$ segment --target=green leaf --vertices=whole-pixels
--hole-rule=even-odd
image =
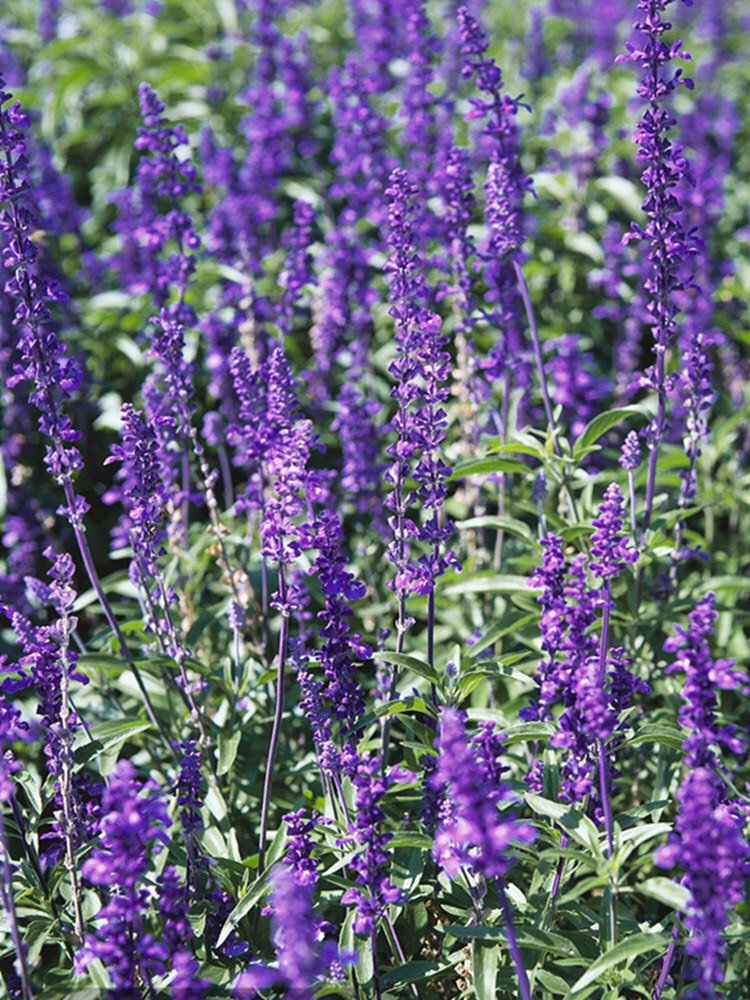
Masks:
[[[476,593],[496,593],[533,595],[539,592],[529,586],[526,577],[509,575],[497,574],[493,575],[481,576],[476,575],[448,585],[439,589],[440,594],[446,596]]]
[[[578,949],[574,947],[570,938],[565,935],[542,930],[538,928],[528,927],[521,927],[517,935],[519,945],[523,948],[545,952],[563,957],[569,957],[573,954],[578,954]]]
[[[591,234],[580,230],[565,231],[564,240],[566,247],[575,252],[587,257],[596,264],[602,264],[604,259],[602,247],[599,241],[594,238]]]
[[[633,181],[618,175],[611,175],[598,178],[593,182],[596,188],[609,194],[625,211],[628,217],[638,219],[642,214],[642,195]]]
[[[88,673],[94,670],[100,670],[108,672],[121,671],[128,668],[128,663],[122,658],[102,653],[88,653],[80,655],[77,662],[79,667],[84,673]]]
[[[393,834],[388,842],[389,848],[404,847],[413,847],[428,850],[432,850],[434,839],[429,835],[416,832],[400,831]]]
[[[685,735],[683,731],[673,726],[655,723],[650,723],[640,727],[632,737],[625,741],[624,745],[636,746],[645,743],[653,743],[681,751]]]
[[[538,621],[539,613],[523,614],[513,618],[509,623],[506,617],[489,628],[485,634],[472,645],[467,654],[469,659],[475,659],[488,647],[507,635],[519,630],[527,625]]]
[[[606,971],[626,963],[637,956],[653,951],[666,950],[669,943],[664,936],[645,932],[636,934],[619,943],[597,959],[577,981],[573,986],[569,995],[569,1000],[574,1000],[576,995],[598,980]]]
[[[535,981],[539,983],[548,991],[556,995],[568,996],[570,985],[561,977],[546,970],[540,970],[535,973]]]
[[[506,737],[504,741],[505,745],[511,745],[517,743],[535,740],[548,741],[555,731],[555,727],[550,723],[535,721],[523,722],[504,727],[503,728]]]
[[[489,528],[506,532],[522,539],[531,544],[535,544],[536,539],[530,527],[523,522],[515,518],[497,515],[485,515],[477,517],[473,517],[461,522],[456,522],[456,527],[460,530],[467,530],[475,528]]]
[[[575,840],[583,846],[588,848],[598,859],[602,857],[599,832],[593,822],[583,814],[565,804],[554,802],[534,793],[525,793],[523,797],[535,813],[555,820]]]
[[[153,729],[152,722],[143,720],[135,721],[127,721],[115,720],[94,725],[87,731],[77,737],[74,752],[76,762],[83,763],[98,753],[105,753],[111,756],[116,756],[125,742],[142,733]]]
[[[270,887],[265,878],[265,873],[254,881],[248,891],[239,901],[226,919],[217,939],[215,947],[218,949],[225,942],[241,921],[257,904],[268,892]]]
[[[451,965],[447,963],[440,964],[435,962],[423,960],[418,960],[406,963],[384,973],[381,977],[382,982],[387,985],[417,983],[422,982],[449,969]]]
[[[478,1000],[496,1000],[496,985],[499,947],[495,944],[490,944],[477,938],[472,944],[472,967],[474,987]]]
[[[221,731],[218,737],[218,745],[219,755],[217,773],[220,776],[228,773],[233,764],[237,754],[242,733],[241,729],[238,729],[228,735]]]
[[[665,834],[671,832],[673,825],[670,823],[656,822],[654,823],[641,824],[627,829],[618,833],[618,841],[622,844],[628,844],[634,847],[647,842],[653,839],[660,838]]]
[[[377,653],[377,659],[408,669],[429,680],[433,683],[438,683],[438,677],[436,671],[426,662],[414,656],[406,654],[386,652]]]
[[[495,456],[485,457],[457,465],[446,481],[453,481],[475,475],[497,473],[519,473],[526,474],[531,470],[519,460]]]
[[[713,577],[704,582],[702,586],[705,593],[712,591],[722,591],[737,592],[750,590],[750,578],[743,576],[726,576]]]
[[[685,912],[690,900],[690,892],[688,888],[664,876],[658,876],[646,880],[634,887],[634,891],[640,894],[656,900],[676,911]]]
[[[599,438],[625,418],[641,412],[640,408],[632,406],[603,412],[592,419],[574,443],[573,456],[574,460],[578,460],[583,450],[595,445]]]
[[[471,940],[484,939],[492,941],[505,941],[506,939],[504,928],[495,926],[474,924],[467,925],[451,924],[441,925],[438,929],[443,933],[459,940]]]

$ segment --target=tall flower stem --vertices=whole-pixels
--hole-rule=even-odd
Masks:
[[[24,945],[20,935],[14,901],[11,870],[7,838],[2,811],[0,807],[0,847],[2,851],[2,875],[0,879],[0,886],[3,906],[8,920],[10,932],[17,958],[17,964],[22,986],[22,1000],[33,1000],[30,976]]]
[[[278,649],[278,663],[276,685],[276,704],[273,725],[267,758],[262,800],[259,840],[258,875],[262,874],[264,868],[266,835],[274,766],[279,744],[284,707],[284,697],[286,662],[289,632],[289,612],[285,608],[282,612]],[[282,604],[286,604],[287,596],[286,580],[283,565],[279,565],[278,573],[279,585],[279,594]]]
[[[13,159],[5,112],[0,117],[0,133],[4,154],[2,172],[4,176],[3,197],[8,207],[10,222],[5,228],[11,235],[10,245],[15,251],[5,265],[14,269],[15,281],[5,286],[11,296],[19,299],[20,327],[26,329],[19,336],[25,365],[23,377],[32,383],[30,396],[40,413],[40,430],[51,442],[45,461],[53,477],[63,488],[66,504],[65,512],[71,524],[86,572],[108,623],[119,643],[141,692],[148,716],[167,748],[171,746],[154,710],[141,675],[134,663],[123,634],[103,590],[83,527],[83,514],[87,508],[86,501],[75,495],[72,478],[84,462],[73,443],[78,437],[63,409],[62,401],[71,394],[65,383],[80,384],[80,373],[76,365],[69,361],[64,367],[59,360],[64,351],[54,334],[43,328],[52,319],[45,302],[61,295],[31,270],[38,257],[38,250],[30,237],[32,222],[20,203],[25,195],[24,179],[16,176],[17,163]],[[28,119],[22,122],[19,114],[19,124],[28,125]],[[20,142],[17,132],[12,142]]]
[[[382,996],[377,948],[377,929],[374,923],[370,931],[370,939],[373,967],[373,986],[376,1000],[381,1000]]]
[[[641,529],[641,546],[645,543],[646,535],[650,526],[653,507],[659,451],[659,447],[663,437],[666,424],[666,390],[665,386],[666,348],[662,348],[657,354],[656,373],[657,411],[653,427],[653,439],[649,456],[647,480],[643,515]]]
[[[513,264],[529,327],[546,418],[553,437],[553,445],[556,457],[561,458],[561,450],[557,435],[557,427],[551,405],[544,368],[544,363],[539,335],[529,291],[522,268],[514,257]],[[563,483],[574,518],[580,520],[576,502],[568,482],[567,474],[563,468]]]
[[[563,856],[558,862],[550,892],[550,897],[549,906],[544,924],[544,929],[548,931],[551,927],[553,922],[556,905],[562,882],[567,859]],[[566,850],[569,843],[569,838],[567,834],[563,833],[560,840],[560,850]]]
[[[408,962],[396,930],[395,925],[387,910],[385,916],[386,925],[393,949],[400,963],[404,965]],[[412,995],[417,998],[420,996],[416,984],[412,983],[411,988]]]
[[[404,481],[402,463],[399,461],[397,475],[394,483],[393,494],[396,501],[396,509],[397,525],[395,531],[395,537],[397,548],[397,565],[401,566],[407,561],[405,525],[405,507],[403,501]],[[409,626],[406,611],[406,591],[399,587],[398,592],[398,615],[396,625],[397,634],[396,641],[396,653],[400,655],[403,651],[405,637]],[[393,717],[389,715],[383,718],[381,733],[381,753],[382,769],[384,773],[388,763],[390,737]],[[390,684],[388,690],[388,701],[394,700],[396,694],[399,674],[398,666],[394,664],[391,668]],[[406,413],[406,407],[400,402],[401,412]]]
[[[601,800],[607,839],[608,858],[611,862],[614,852],[614,822],[610,797],[609,778],[610,771],[606,741],[600,738],[597,742],[598,754],[598,768]],[[597,680],[599,685],[603,687],[606,679],[606,666],[609,647],[611,591],[610,580],[606,578],[603,589],[603,612]],[[617,942],[617,911],[614,873],[610,871],[610,938],[612,946]]]
[[[631,515],[631,524],[633,539],[635,540],[637,533],[636,502],[636,496],[633,469],[628,469],[629,502]]]
[[[652,995],[652,1000],[660,1000],[662,993],[667,981],[677,947],[677,942],[679,935],[679,927],[675,922],[673,929],[671,942],[664,956],[660,973],[658,980]]]
[[[63,810],[63,825],[65,845],[65,866],[68,872],[74,916],[75,933],[79,942],[83,940],[84,924],[81,903],[81,896],[74,851],[74,821],[72,811],[72,798],[73,756],[72,752],[73,736],[70,727],[69,678],[70,668],[67,655],[70,632],[70,619],[64,616],[60,622],[62,631],[60,688],[61,692],[60,721],[61,734],[60,775],[59,787]]]
[[[140,691],[148,718],[158,733],[165,748],[172,754],[175,753],[163,725],[156,714],[142,676],[137,666],[101,583],[83,526],[79,522],[77,518],[71,518],[73,531],[85,570],[106,620],[116,638]],[[69,510],[75,510],[74,504],[76,499],[71,481],[67,479],[62,483]]]
[[[556,434],[557,428],[553,413],[544,370],[544,363],[541,348],[541,344],[528,288],[522,268],[518,261],[514,257],[513,266],[527,318],[535,359],[545,413],[551,431],[553,435],[553,442],[556,455],[560,457],[561,453]]]
[[[495,881],[500,899],[509,949],[516,972],[521,1000],[533,1000],[532,994],[525,966],[515,931],[511,906],[507,896],[503,879],[498,877]]]
[[[667,99],[681,84],[693,89],[692,80],[682,77],[682,70],[672,70],[669,64],[676,58],[690,60],[690,54],[680,49],[680,43],[670,44],[663,38],[672,25],[661,17],[674,0],[638,0],[637,7],[642,16],[634,26],[643,38],[639,44],[626,43],[627,53],[617,57],[616,62],[633,61],[639,63],[644,72],[637,92],[647,105],[632,138],[638,146],[638,161],[644,164],[642,182],[647,194],[642,206],[648,221],[645,228],[633,223],[625,241],[634,239],[646,244],[649,253],[643,255],[644,267],[643,285],[646,290],[653,337],[655,365],[642,376],[641,384],[657,394],[657,412],[649,431],[650,451],[641,537],[642,544],[652,521],[659,453],[667,424],[667,400],[670,378],[667,373],[667,353],[676,333],[678,306],[674,294],[685,289],[684,264],[698,252],[699,240],[695,229],[684,229],[682,206],[677,195],[680,182],[690,178],[689,164],[680,147],[671,142],[670,133],[676,122],[667,109]]]

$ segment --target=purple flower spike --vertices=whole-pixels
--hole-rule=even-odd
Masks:
[[[603,503],[599,506],[599,516],[593,520],[594,532],[591,537],[591,557],[590,568],[593,574],[607,583],[622,572],[627,564],[631,564],[638,560],[639,552],[631,547],[629,539],[621,534],[626,517],[624,500],[618,485],[613,483],[606,490]]]
[[[670,64],[674,58],[691,59],[678,41],[670,45],[663,38],[672,25],[661,17],[674,0],[639,0],[638,7],[644,17],[633,26],[642,36],[641,48],[627,42],[627,54],[618,57],[616,62],[635,61],[643,68],[644,75],[636,93],[648,104],[632,139],[638,146],[638,160],[645,164],[642,176],[646,196],[642,206],[648,220],[645,229],[633,222],[625,240],[638,240],[649,248],[643,256],[644,272],[642,282],[648,297],[647,310],[652,328],[656,363],[641,376],[640,384],[657,394],[657,414],[649,429],[648,442],[651,450],[642,529],[643,536],[649,528],[654,498],[658,450],[667,426],[667,396],[672,384],[666,369],[666,352],[676,333],[676,318],[679,310],[678,293],[693,284],[685,265],[699,250],[700,241],[696,232],[684,229],[682,207],[677,196],[681,182],[690,178],[689,165],[681,147],[672,143],[669,135],[676,122],[664,104],[681,83],[692,89],[692,80],[682,77],[682,69],[672,70]]]
[[[717,617],[714,594],[710,593],[698,603],[689,616],[689,626],[687,630],[675,625],[675,634],[666,641],[664,650],[677,654],[676,661],[667,668],[668,673],[685,673],[685,679],[682,693],[684,702],[679,717],[681,724],[691,732],[683,745],[686,752],[686,762],[689,767],[717,767],[719,762],[714,746],[723,746],[736,756],[745,752],[745,742],[734,725],[719,727],[717,719],[718,701],[717,690],[735,690],[748,679],[746,675],[735,668],[734,661],[713,660],[707,638],[714,632],[714,622]]]
[[[690,899],[683,919],[690,936],[684,948],[691,959],[688,976],[695,984],[684,993],[686,1000],[718,1000],[719,994],[714,988],[724,980],[723,966],[726,952],[722,934],[728,923],[730,911],[744,899],[746,882],[750,875],[750,850],[743,834],[744,816],[729,804],[717,801],[717,777],[712,769],[699,766],[689,772],[679,790],[680,809],[674,832],[665,846],[655,852],[655,863],[668,871],[678,865],[684,872],[682,883],[690,890]]]
[[[163,113],[165,108],[155,92],[146,82],[138,87],[143,126],[139,127],[135,147],[143,154],[138,165],[135,188],[120,193],[116,198],[121,215],[115,227],[122,237],[122,249],[114,261],[128,289],[135,294],[150,292],[155,303],[160,307],[165,306],[173,292],[177,291],[178,301],[169,306],[170,315],[177,322],[188,325],[195,320],[193,311],[183,300],[195,267],[194,252],[201,246],[191,219],[181,204],[189,194],[200,191],[196,169],[189,158],[178,158],[174,150],[189,143],[183,125],[172,126]],[[160,259],[162,249],[170,240],[177,244],[177,251],[164,260]],[[160,201],[170,205],[166,213],[162,209]]]
[[[360,758],[352,780],[357,792],[353,820],[350,824],[348,837],[341,841],[342,848],[352,846],[355,850],[349,865],[357,872],[356,879],[358,886],[346,890],[341,900],[344,905],[356,904],[357,912],[353,926],[354,932],[360,934],[371,933],[375,930],[377,918],[383,915],[390,904],[403,902],[403,895],[385,873],[391,854],[387,847],[392,835],[383,830],[385,815],[381,802],[388,788],[389,778],[383,775],[380,758],[367,754]]]
[[[67,297],[54,280],[46,279],[39,267],[40,247],[32,237],[44,225],[31,209],[32,195],[23,129],[29,127],[29,119],[18,102],[3,107],[13,96],[3,90],[4,80],[0,76],[0,204],[0,243],[4,268],[11,274],[4,286],[4,292],[15,307],[14,324],[18,327],[20,356],[7,383],[11,389],[24,382],[30,383],[29,400],[39,411],[39,430],[50,442],[46,448],[45,464],[56,481],[65,486],[66,506],[60,510],[78,528],[89,506],[84,499],[74,494],[71,483],[83,465],[83,458],[74,443],[81,437],[62,407],[81,387],[82,373],[76,361],[64,358],[66,349],[52,329],[51,304],[66,301]]]
[[[241,1000],[254,997],[262,990],[274,986],[283,987],[285,996],[293,1000],[313,1000],[316,985],[321,981],[332,977],[332,970],[352,961],[353,957],[340,952],[335,942],[331,940],[319,942],[321,935],[320,924],[312,905],[311,887],[299,883],[288,868],[277,866],[270,874],[274,937],[278,962],[278,968],[259,963],[252,965],[240,975],[233,989],[233,995]]]
[[[441,823],[436,834],[433,852],[437,861],[451,878],[455,877],[461,866],[466,866],[488,878],[503,877],[514,864],[513,845],[530,844],[536,839],[536,829],[529,824],[520,822],[513,813],[499,812],[498,805],[511,798],[510,788],[502,779],[503,768],[498,761],[503,749],[502,738],[493,732],[491,727],[482,729],[469,743],[461,715],[453,710],[444,710],[441,717],[440,733],[437,745],[439,752],[436,784],[444,793]]]
[[[390,175],[388,242],[392,251],[385,270],[391,275],[389,296],[393,304],[389,311],[395,322],[398,355],[388,366],[396,385],[391,392],[399,407],[391,424],[399,439],[386,450],[394,461],[385,476],[393,488],[385,503],[395,516],[389,520],[395,536],[388,550],[388,557],[398,570],[392,585],[402,603],[408,593],[431,594],[438,576],[457,563],[452,552],[441,549],[453,533],[452,525],[440,526],[436,517],[447,495],[447,480],[452,471],[440,458],[440,445],[445,435],[447,416],[441,405],[449,397],[450,354],[445,350],[447,338],[442,334],[440,316],[421,305],[426,292],[421,259],[417,251],[413,226],[416,190],[403,170],[397,169]],[[433,512],[432,520],[421,529],[405,516],[414,497],[404,491],[404,485],[412,471],[411,458],[417,454],[421,457],[412,472],[425,509]],[[430,543],[432,553],[415,563],[409,560],[409,540],[414,536]]]
[[[630,431],[626,437],[622,447],[621,456],[618,463],[626,470],[631,471],[637,468],[641,461],[641,453],[639,437],[636,431]]]
[[[140,887],[149,869],[150,859],[169,839],[166,832],[171,822],[165,805],[153,783],[143,786],[137,781],[134,767],[128,760],[121,760],[116,767],[102,801],[101,841],[82,866],[82,876],[92,884],[109,890],[110,899],[95,917],[98,925],[95,935],[87,935],[76,958],[76,968],[83,972],[94,959],[100,959],[107,970],[114,987],[105,994],[110,1000],[139,995],[138,983],[155,975],[163,974],[168,953],[166,945],[158,943],[144,929],[144,914],[149,902],[148,891]]]

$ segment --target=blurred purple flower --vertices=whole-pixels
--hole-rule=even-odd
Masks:
[[[331,977],[331,968],[342,963],[349,964],[354,958],[341,952],[333,940],[321,941],[320,923],[312,906],[312,887],[298,882],[287,868],[278,865],[270,874],[271,887],[273,936],[278,964],[276,968],[260,963],[250,965],[239,977],[233,988],[233,996],[244,999],[256,996],[259,991],[274,986],[283,987],[285,996],[293,1000],[313,1000],[316,985],[321,981]]]
[[[355,904],[357,912],[353,925],[356,934],[373,934],[377,918],[383,915],[389,905],[405,901],[401,890],[395,886],[386,873],[392,852],[387,847],[392,835],[384,830],[385,816],[382,803],[390,782],[390,776],[382,774],[382,764],[377,756],[366,754],[359,758],[352,780],[356,793],[353,819],[350,823],[348,835],[339,842],[342,849],[353,848],[353,853],[349,865],[356,873],[357,886],[347,889],[340,900],[344,906]]]
[[[481,727],[471,740],[467,739],[462,715],[451,709],[443,709],[437,745],[439,752],[435,785],[443,793],[443,805],[433,850],[436,860],[452,879],[463,865],[488,878],[504,877],[515,862],[513,847],[523,844],[530,845],[536,838],[537,832],[532,825],[519,821],[515,814],[499,810],[500,804],[512,799],[510,787],[502,778],[504,769],[500,763],[503,747],[503,737],[494,732],[492,724]]]
[[[683,870],[681,882],[690,890],[690,899],[683,919],[690,936],[684,948],[691,959],[686,976],[695,983],[684,992],[685,1000],[719,1000],[715,987],[724,981],[724,962],[726,954],[723,932],[729,921],[729,912],[744,900],[746,883],[750,875],[750,849],[743,834],[746,812],[718,799],[716,774],[713,769],[693,764],[678,792],[680,807],[674,830],[667,844],[656,851],[654,858],[657,865],[669,871],[677,865]]]
[[[166,831],[172,823],[155,783],[140,785],[133,764],[122,759],[117,765],[104,792],[102,805],[101,841],[83,864],[81,871],[84,878],[93,885],[102,887],[109,892],[109,900],[94,918],[98,925],[94,934],[87,935],[76,957],[76,969],[81,973],[95,958],[100,960],[110,976],[112,986],[105,995],[112,1000],[138,995],[138,983],[164,973],[169,949],[145,932],[144,915],[149,903],[149,891],[142,886],[155,854],[169,841]]]

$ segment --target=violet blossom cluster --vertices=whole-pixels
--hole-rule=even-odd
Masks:
[[[750,875],[750,849],[743,831],[746,821],[746,810],[717,798],[716,777],[712,767],[695,766],[688,773],[677,794],[680,806],[674,832],[667,843],[656,851],[654,860],[659,867],[670,870],[677,866],[683,871],[681,881],[691,893],[683,919],[689,936],[684,948],[690,959],[686,978],[693,982],[682,995],[688,1000],[719,1000],[718,986],[723,982],[726,951],[723,934],[728,924],[730,912],[744,899],[746,885]]]
[[[312,903],[312,886],[300,883],[288,868],[279,865],[270,873],[271,889],[273,937],[277,959],[277,967],[262,963],[254,963],[241,973],[232,990],[233,996],[241,1000],[254,997],[261,991],[274,986],[284,988],[284,996],[294,1000],[314,1000],[316,985],[324,980],[336,978],[355,957],[340,951],[334,940],[321,940],[322,934]]]
[[[389,313],[394,319],[398,355],[389,365],[389,372],[396,383],[390,394],[399,405],[390,426],[399,437],[386,450],[393,462],[384,476],[393,488],[384,502],[392,514],[388,521],[394,536],[388,548],[388,558],[396,566],[396,576],[390,585],[402,602],[407,594],[432,594],[437,578],[450,566],[459,566],[453,552],[443,548],[452,536],[454,526],[439,524],[439,512],[447,495],[447,480],[452,471],[440,458],[440,444],[445,435],[447,415],[442,406],[449,394],[450,355],[446,350],[446,337],[442,334],[440,317],[422,304],[426,288],[412,225],[416,192],[404,170],[392,172],[387,193],[390,199],[388,242],[392,251],[385,270],[391,275],[389,295],[392,303]],[[420,529],[407,515],[415,497],[404,488],[410,476],[414,478],[422,506],[433,515]],[[418,538],[431,546],[431,552],[415,561],[409,557],[410,538]],[[404,622],[400,613],[399,628],[403,632]],[[420,459],[413,468],[412,460],[417,454]]]
[[[690,934],[684,949],[691,959],[689,975],[694,984],[685,995],[693,1000],[716,1000],[719,995],[715,988],[724,978],[723,964],[726,952],[722,934],[728,924],[730,911],[744,898],[746,884],[750,876],[750,848],[743,833],[747,820],[747,808],[729,797],[729,787],[724,780],[720,749],[737,756],[747,753],[747,742],[736,726],[718,724],[719,690],[738,690],[749,678],[736,668],[733,660],[713,659],[708,640],[717,617],[714,593],[707,594],[689,614],[689,627],[675,626],[675,634],[665,642],[665,651],[678,654],[674,663],[667,667],[667,673],[685,674],[679,720],[689,732],[683,744],[688,771],[678,792],[679,809],[674,831],[654,855],[657,866],[670,870],[677,866],[683,871],[681,882],[691,891],[683,922]]]
[[[171,295],[177,292],[177,301],[168,306],[171,319],[187,325],[195,320],[193,310],[185,302],[185,294],[195,267],[194,252],[201,246],[192,221],[182,205],[188,194],[200,191],[196,169],[189,157],[179,158],[175,150],[190,144],[183,125],[172,125],[164,115],[165,107],[149,84],[141,83],[139,93],[143,125],[139,128],[135,146],[142,154],[137,170],[135,186],[115,197],[121,215],[115,226],[122,239],[121,250],[113,262],[127,289],[136,294],[148,292],[159,308],[167,306]],[[175,245],[165,260],[162,251]]]
[[[92,885],[101,887],[110,897],[96,916],[97,932],[87,935],[76,957],[76,968],[79,973],[84,971],[94,959],[99,959],[107,970],[112,985],[105,995],[113,1000],[138,995],[138,983],[164,973],[169,949],[145,931],[144,916],[149,904],[149,890],[142,885],[151,865],[151,857],[170,841],[166,832],[171,824],[166,808],[155,786],[150,783],[144,786],[138,781],[133,765],[128,760],[120,760],[103,795],[100,843],[82,865],[82,875]]]
[[[315,655],[325,679],[321,686],[305,672],[297,671],[304,695],[301,706],[313,726],[321,766],[323,770],[333,773],[356,766],[356,751],[359,735],[355,731],[365,709],[364,692],[358,676],[357,662],[369,658],[373,652],[358,632],[352,634],[349,621],[353,616],[350,602],[362,599],[366,593],[366,587],[347,570],[343,544],[343,531],[339,517],[330,509],[324,508],[313,521],[303,524],[300,530],[299,547],[307,551],[318,550],[311,570],[318,578],[325,604],[317,616],[320,623],[320,646]],[[335,719],[340,729],[338,747],[331,739],[331,726]]]
[[[433,783],[443,796],[439,824],[435,837],[433,852],[437,861],[449,877],[455,878],[461,868],[466,867],[488,879],[505,876],[515,861],[514,847],[533,844],[537,831],[531,824],[521,822],[515,814],[499,807],[512,798],[509,786],[503,777],[505,769],[501,762],[504,737],[495,731],[492,723],[483,724],[471,739],[467,739],[463,714],[451,709],[444,709],[441,715],[438,742],[438,764]]]
[[[667,652],[676,654],[676,659],[667,669],[668,674],[685,674],[682,689],[683,704],[679,716],[680,723],[690,731],[683,745],[686,765],[691,768],[707,768],[717,770],[719,763],[717,749],[722,748],[737,756],[746,750],[746,740],[734,725],[720,726],[717,717],[719,702],[717,691],[738,689],[749,678],[737,669],[733,660],[713,659],[707,638],[714,632],[714,622],[718,616],[714,594],[710,593],[698,603],[690,614],[688,629],[676,624],[674,635],[667,639],[664,647]]]
[[[633,136],[638,148],[638,160],[645,165],[641,179],[647,193],[642,207],[648,221],[644,228],[633,222],[625,240],[638,240],[649,248],[644,257],[643,285],[648,295],[647,310],[652,328],[656,363],[641,376],[640,385],[657,393],[657,414],[649,430],[648,445],[651,450],[646,491],[643,533],[649,526],[654,494],[658,447],[667,427],[667,396],[675,380],[666,372],[667,349],[676,336],[677,294],[692,281],[685,274],[685,263],[698,252],[699,243],[697,233],[683,228],[681,206],[676,193],[682,180],[689,176],[689,165],[680,146],[673,143],[670,134],[676,122],[664,103],[682,83],[692,90],[692,80],[682,76],[682,69],[673,70],[669,64],[676,58],[691,59],[678,41],[670,45],[663,38],[672,25],[661,17],[674,0],[639,0],[638,7],[644,17],[633,26],[642,36],[641,46],[626,42],[627,53],[615,61],[636,61],[645,72],[636,93],[648,104]]]
[[[53,322],[50,304],[66,301],[67,297],[56,281],[47,279],[38,266],[40,250],[37,242],[32,238],[42,226],[29,206],[31,191],[24,130],[30,123],[19,102],[3,107],[13,96],[3,91],[4,82],[0,76],[0,204],[0,231],[3,235],[2,257],[4,266],[11,273],[4,285],[3,291],[15,305],[14,324],[19,328],[18,341],[20,357],[14,365],[14,372],[7,381],[11,389],[24,382],[30,383],[28,398],[39,412],[39,430],[49,441],[46,447],[45,464],[52,477],[64,487],[66,503],[60,510],[77,528],[88,508],[87,502],[73,491],[73,481],[84,462],[75,443],[81,438],[63,408],[81,386],[82,372],[75,360],[64,357],[66,350],[51,327]]]
[[[588,422],[605,409],[611,398],[613,386],[610,380],[595,372],[595,361],[592,353],[581,349],[581,339],[578,335],[568,334],[555,341],[548,342],[548,346],[555,349],[548,361],[547,368],[554,386],[553,393],[554,404],[561,406],[573,437],[579,437]]]
[[[1,663],[0,672],[12,672],[14,676],[5,678],[1,687],[12,693],[32,689],[37,699],[37,713],[41,718],[47,769],[54,778],[54,797],[57,809],[52,831],[45,835],[44,863],[53,863],[65,851],[67,864],[71,865],[73,851],[97,833],[99,785],[74,772],[73,741],[81,723],[71,704],[70,686],[73,681],[88,685],[88,677],[77,668],[79,654],[73,646],[73,634],[78,624],[73,611],[77,596],[73,583],[75,567],[72,557],[67,553],[57,554],[49,547],[44,554],[52,563],[49,573],[51,583],[29,578],[27,584],[36,601],[53,609],[56,618],[50,625],[36,625],[23,614],[2,603],[0,609],[9,619],[23,653],[15,664]]]
[[[357,885],[346,890],[341,899],[343,905],[355,904],[357,912],[352,926],[355,933],[375,935],[377,919],[385,914],[389,905],[404,902],[403,894],[386,873],[392,854],[387,846],[392,836],[384,828],[386,818],[382,803],[393,775],[383,773],[382,762],[378,756],[367,753],[359,757],[352,779],[356,792],[354,811],[347,836],[340,841],[340,847],[351,847],[353,852],[349,865],[356,873],[355,880]]]
[[[326,88],[330,98],[335,131],[331,159],[337,170],[329,192],[332,198],[343,202],[339,217],[340,224],[349,227],[356,225],[359,220],[366,220],[374,226],[382,226],[387,217],[387,207],[384,196],[385,180],[396,166],[395,158],[387,151],[385,139],[389,123],[373,106],[372,98],[360,73],[359,66],[351,56],[342,67],[332,67],[328,75]]]
[[[551,746],[567,751],[559,766],[562,779],[561,798],[576,803],[594,791],[593,774],[602,749],[618,731],[620,713],[631,706],[635,694],[648,692],[649,686],[632,674],[622,648],[610,646],[609,619],[612,604],[610,582],[639,557],[623,530],[625,515],[623,498],[616,483],[608,487],[593,526],[590,556],[580,553],[567,564],[561,538],[552,534],[543,539],[544,560],[528,583],[540,589],[542,646],[543,656],[536,675],[540,693],[520,714],[525,720],[551,720],[553,706],[560,703],[564,706],[557,720],[557,731],[550,739]],[[544,781],[540,762],[535,763],[528,779],[533,788],[541,790]],[[587,582],[588,573],[604,581],[601,590],[592,589]],[[591,627],[601,621],[600,635]],[[609,788],[598,789],[602,797],[609,794]]]
[[[524,343],[518,282],[514,262],[525,240],[523,216],[523,198],[533,185],[521,166],[519,132],[516,120],[521,103],[521,97],[513,98],[503,91],[502,72],[493,59],[487,56],[488,40],[477,20],[462,6],[457,14],[462,37],[463,77],[474,78],[482,96],[470,98],[471,109],[466,116],[467,120],[485,121],[481,133],[489,159],[485,189],[485,217],[489,233],[486,245],[481,248],[484,275],[489,286],[488,301],[492,303],[491,319],[500,329],[501,335],[487,357],[479,363],[489,384],[504,379],[504,414],[507,407],[513,373],[516,386],[526,391],[530,385],[530,365]]]
[[[428,196],[439,193],[442,173],[440,159],[450,143],[451,129],[449,122],[441,120],[446,116],[441,115],[439,124],[439,103],[431,88],[434,82],[434,63],[441,49],[440,39],[432,31],[423,0],[409,0],[405,9],[409,68],[400,115],[405,119],[403,138],[405,148],[408,152],[405,166],[416,187],[425,194],[415,226],[422,247],[430,237],[438,236],[438,222],[433,218],[426,202]]]

